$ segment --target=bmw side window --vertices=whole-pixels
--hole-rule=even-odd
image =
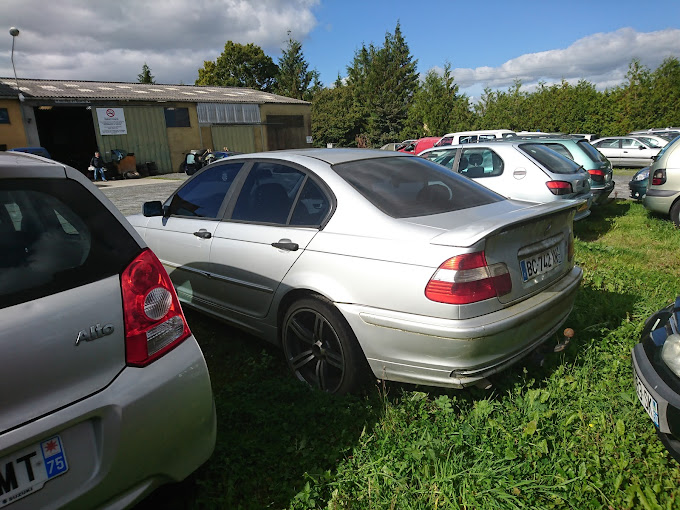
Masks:
[[[244,163],[232,163],[207,168],[187,182],[172,198],[169,207],[169,215],[208,218],[216,218],[219,212],[226,195]]]
[[[290,222],[291,225],[302,226],[319,226],[330,210],[330,202],[328,198],[318,185],[313,180],[308,178],[305,183],[299,197]]]
[[[297,169],[277,163],[267,162],[259,162],[254,165],[245,181],[237,200],[231,218],[236,220],[286,225],[292,208],[293,202],[305,178],[305,174]]]

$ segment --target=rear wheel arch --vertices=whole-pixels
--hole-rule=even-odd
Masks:
[[[287,363],[295,377],[309,385],[330,393],[343,394],[361,389],[366,385],[372,373],[364,353],[348,321],[331,300],[322,295],[307,289],[297,289],[288,293],[280,303],[277,318],[279,340]]]

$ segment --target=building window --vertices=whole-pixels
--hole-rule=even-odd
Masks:
[[[8,124],[10,123],[9,116],[7,108],[0,108],[0,124]]]
[[[188,108],[165,108],[164,111],[165,115],[166,127],[190,127],[190,121]]]

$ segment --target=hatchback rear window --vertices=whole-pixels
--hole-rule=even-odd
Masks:
[[[582,167],[570,159],[558,153],[544,145],[539,143],[528,143],[519,145],[520,150],[529,155],[551,172],[558,174],[573,174],[578,172]]]
[[[440,165],[418,157],[391,157],[355,161],[334,165],[333,169],[346,181],[376,207],[393,218],[417,217],[465,209],[505,200],[501,196],[467,178],[454,173]]]
[[[602,162],[606,162],[607,158],[594,147],[586,140],[579,140],[577,143],[580,148],[585,152],[592,161],[597,163]]]
[[[60,179],[4,179],[0,192],[0,290],[0,309],[84,285],[121,272],[140,250],[139,246],[114,216],[84,187],[72,180]]]

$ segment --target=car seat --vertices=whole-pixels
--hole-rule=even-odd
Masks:
[[[469,156],[469,161],[470,165],[464,174],[471,178],[480,177],[484,176],[483,158],[481,154],[477,153],[474,153]]]

